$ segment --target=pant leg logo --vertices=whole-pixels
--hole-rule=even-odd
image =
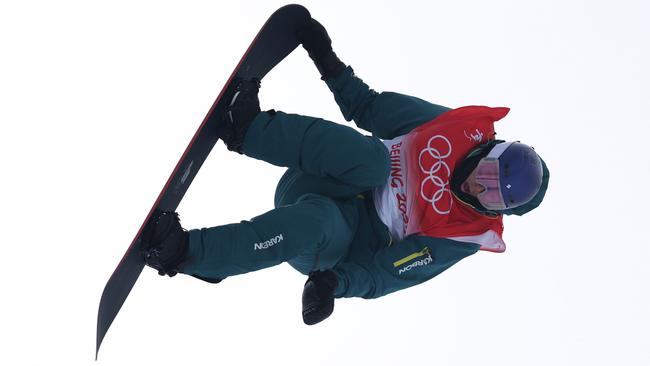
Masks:
[[[263,242],[258,243],[254,243],[254,250],[260,250],[267,249],[274,246],[282,241],[283,241],[283,234],[280,234]]]

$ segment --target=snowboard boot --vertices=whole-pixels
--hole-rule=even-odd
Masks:
[[[340,60],[334,52],[331,45],[331,40],[325,28],[315,19],[311,19],[309,25],[297,31],[296,36],[315,64],[321,75],[322,80],[330,78],[334,78],[341,74],[346,68],[345,64]]]
[[[179,218],[177,212],[167,212],[156,209],[148,223],[144,227],[141,238],[141,252],[147,265],[157,270],[159,275],[169,275],[171,278],[179,272],[179,266],[184,260],[186,256],[188,248],[188,233],[181,227]]]
[[[217,134],[220,139],[224,142],[229,150],[243,154],[243,145],[246,133],[252,121],[261,112],[258,94],[261,82],[257,79],[246,80],[242,79],[234,79],[225,95],[226,106],[221,112],[222,123],[219,124]]]

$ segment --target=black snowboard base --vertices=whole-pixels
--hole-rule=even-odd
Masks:
[[[307,25],[311,18],[308,10],[299,5],[287,5],[274,12],[261,29],[238,64],[204,119],[169,178],[131,244],[107,283],[101,297],[98,313],[96,341],[96,360],[102,340],[137,280],[145,265],[140,249],[140,237],[143,229],[156,209],[167,211],[175,211],[199,169],[218,140],[216,133],[218,124],[221,123],[221,115],[227,101],[221,99],[234,80],[255,78],[260,80],[300,44],[295,35],[297,30]]]

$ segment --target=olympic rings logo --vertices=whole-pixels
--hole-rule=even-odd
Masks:
[[[419,155],[419,165],[422,172],[428,175],[421,183],[421,197],[426,201],[431,203],[434,210],[439,214],[443,215],[448,214],[451,210],[452,200],[449,180],[451,176],[451,171],[447,163],[443,160],[451,155],[452,151],[452,147],[450,141],[445,137],[441,135],[435,135],[428,140],[427,147],[422,150]],[[425,190],[425,186],[430,186],[431,182],[434,186],[433,189]],[[426,194],[432,192],[436,188],[432,195]],[[424,167],[430,165],[429,169]],[[443,205],[442,209],[439,205]]]

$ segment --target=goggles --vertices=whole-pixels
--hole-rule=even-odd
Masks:
[[[475,177],[476,182],[485,188],[483,192],[479,193],[477,196],[478,201],[488,210],[503,210],[507,208],[503,195],[501,191],[499,164],[499,158],[507,148],[515,142],[506,142],[498,144],[491,150],[487,156],[480,160],[477,166]]]

